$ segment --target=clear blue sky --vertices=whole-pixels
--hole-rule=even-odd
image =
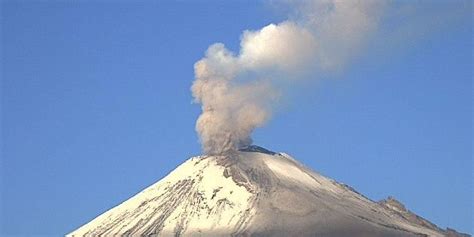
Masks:
[[[1,10],[1,67],[1,187],[0,235],[11,236],[63,235],[157,181],[189,157],[200,154],[200,146],[194,130],[195,120],[200,112],[199,106],[191,103],[190,86],[193,80],[193,66],[212,42],[224,42],[230,49],[237,50],[241,32],[246,29],[258,29],[270,23],[281,21],[285,17],[265,2],[235,1],[224,3],[205,1],[198,3],[170,2],[151,3],[146,1],[113,3],[108,1],[75,1],[68,3],[57,1],[2,1]],[[320,173],[350,185],[375,201],[391,195],[405,203],[407,207],[442,227],[448,226],[473,234],[472,99],[472,3],[464,4],[457,2],[454,7],[467,7],[466,15],[439,29],[432,29],[404,40],[374,44],[345,70],[324,80],[304,85],[288,99],[269,124],[254,133],[255,143],[276,151],[284,151]]]

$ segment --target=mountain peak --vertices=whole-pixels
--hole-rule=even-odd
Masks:
[[[246,152],[258,152],[266,154],[273,155],[277,154],[278,153],[269,150],[265,148],[255,145],[250,145],[239,149],[239,151]]]
[[[310,170],[288,155],[274,152],[258,146],[249,146],[231,154],[215,156],[200,156],[189,159],[161,180],[119,205],[106,212],[68,235],[69,236],[106,236],[110,235],[167,236],[421,236],[444,236],[447,234],[432,225],[407,218],[403,214],[406,210],[403,205],[394,199],[381,203],[376,203],[366,198],[349,187]],[[398,207],[395,212],[391,207]]]

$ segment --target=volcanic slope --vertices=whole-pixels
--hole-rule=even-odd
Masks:
[[[250,236],[352,236],[464,236],[450,229],[443,230],[426,220],[409,211],[400,203],[393,198],[380,202],[375,202],[365,197],[347,185],[335,181],[310,170],[285,153],[276,153],[257,146],[251,146],[224,156],[199,156],[191,158],[179,166],[164,178],[126,201],[104,213],[71,233],[67,236]]]

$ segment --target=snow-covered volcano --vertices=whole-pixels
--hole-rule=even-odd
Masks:
[[[379,202],[375,202],[363,196],[350,187],[325,177],[308,169],[286,154],[272,152],[257,146],[251,146],[245,149],[223,156],[201,156],[190,158],[163,179],[69,234],[68,236],[245,236],[425,236],[463,236],[452,230],[443,230],[426,220],[414,214],[393,198]]]

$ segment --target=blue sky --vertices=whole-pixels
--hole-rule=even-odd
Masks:
[[[71,3],[55,1],[2,1],[1,101],[1,192],[0,235],[13,236],[63,235],[157,181],[189,157],[200,154],[200,145],[193,126],[201,108],[192,102],[190,87],[194,78],[192,65],[201,58],[209,44],[222,41],[231,50],[237,50],[242,30],[260,28],[270,23],[285,19],[280,10],[267,2],[238,1],[225,3],[206,1],[195,3],[173,2],[136,2],[78,1]],[[379,200],[391,195],[402,201],[410,209],[444,228],[448,226],[473,234],[472,199],[472,3],[457,1],[446,6],[447,2],[425,3],[434,13],[452,9],[468,8],[461,15],[450,21],[451,14],[424,14],[426,19],[395,41],[389,25],[384,26],[378,40],[371,44],[344,70],[317,81],[308,81],[298,85],[266,126],[257,130],[253,136],[255,143],[272,150],[286,152],[318,172],[350,185],[373,200]],[[447,22],[428,26],[422,22]],[[402,20],[399,25],[411,24]]]

